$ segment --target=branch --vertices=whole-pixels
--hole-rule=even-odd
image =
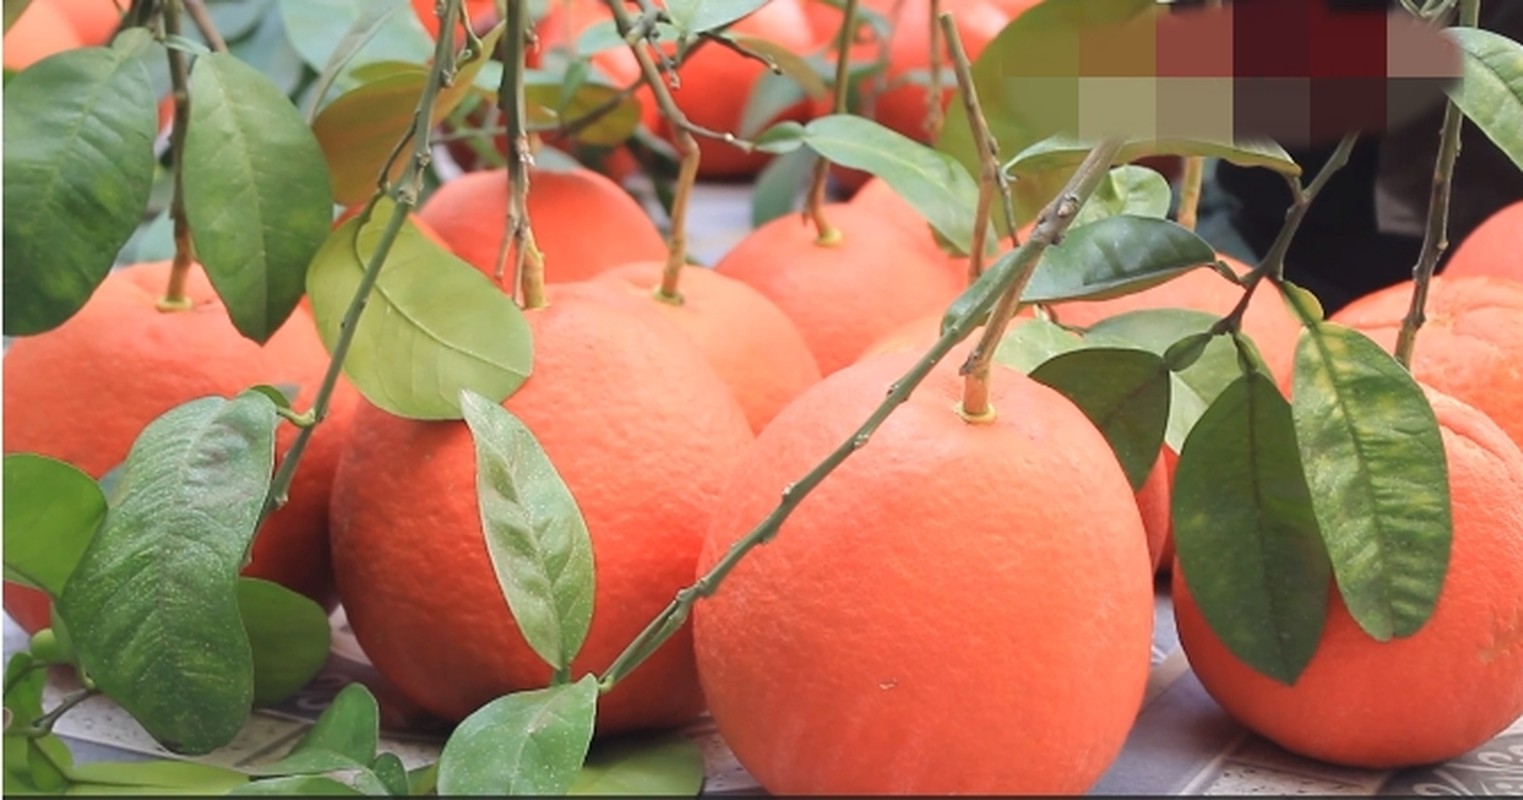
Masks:
[[[190,105],[188,56],[177,47],[167,47],[174,105],[174,112],[170,143],[173,189],[169,212],[173,227],[174,255],[170,274],[164,295],[156,304],[160,311],[183,310],[191,308],[191,302],[186,296],[185,291],[189,273],[195,258],[191,231],[185,205],[183,183],[184,157],[189,121]],[[181,0],[166,0],[161,17],[165,37],[180,36]]]
[[[218,30],[204,3],[204,0],[183,0],[186,10],[194,23],[212,50],[219,53],[225,53],[229,52],[227,44]]]

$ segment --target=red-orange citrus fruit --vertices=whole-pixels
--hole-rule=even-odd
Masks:
[[[1523,714],[1523,453],[1484,413],[1431,390],[1427,393],[1440,422],[1448,463],[1453,513],[1452,553],[1445,581],[1432,617],[1415,635],[1380,643],[1363,632],[1333,588],[1326,624],[1316,653],[1293,687],[1259,674],[1233,655],[1211,630],[1189,592],[1187,577],[1174,565],[1173,596],[1181,641],[1195,674],[1221,706],[1248,727],[1288,749],[1321,760],[1362,767],[1386,768],[1439,762],[1456,757],[1489,740]]]
[[[992,403],[998,414],[992,423],[970,424],[957,412],[963,385],[954,365],[944,365],[870,439],[802,501],[771,542],[750,552],[694,612],[694,637],[703,688],[718,728],[738,759],[770,793],[783,796],[819,794],[1079,794],[1090,787],[1118,754],[1139,709],[1149,669],[1153,612],[1151,571],[1140,520],[1126,479],[1101,434],[1068,399],[1012,370],[995,368]],[[760,435],[720,501],[700,566],[706,571],[773,509],[783,490],[851,436],[915,359],[909,354],[888,354],[835,372],[796,400]]]
[[[715,265],[717,272],[751,285],[783,310],[801,331],[824,375],[853,362],[875,340],[900,324],[946,308],[966,284],[966,278],[958,276],[944,264],[926,256],[912,236],[847,203],[828,204],[825,210],[831,225],[841,231],[842,239],[833,245],[819,244],[816,227],[794,215],[782,216],[751,232]]]
[[[463,0],[462,4],[474,30],[480,32],[496,18],[495,0]],[[440,28],[438,16],[439,3],[434,0],[412,0],[412,5],[417,18],[431,37],[437,38]],[[457,45],[463,45],[464,32],[457,27],[454,40]]]
[[[572,282],[592,277],[607,269],[634,260],[663,259],[668,249],[658,228],[638,202],[609,178],[584,168],[571,171],[534,170],[529,178],[528,211],[536,243],[543,256],[547,283]],[[505,169],[466,173],[442,185],[422,206],[417,216],[437,233],[458,256],[490,276],[494,274],[505,233],[508,203],[508,175]]]
[[[65,15],[85,45],[103,45],[109,43],[120,22],[121,10],[114,0],[34,0],[34,4],[51,4]]]
[[[700,348],[718,375],[731,387],[755,433],[763,429],[787,403],[822,377],[804,339],[788,317],[769,300],[745,284],[700,266],[684,266],[679,286],[680,302],[656,298],[665,264],[659,262],[635,262],[603,273],[598,280],[610,283],[616,301],[656,308]]]
[[[84,42],[62,10],[48,3],[34,2],[16,19],[3,38],[3,65],[5,69],[20,71],[51,55],[84,46]]]
[[[1468,235],[1459,245],[1444,268],[1443,275],[1450,277],[1459,277],[1471,275],[1486,275],[1523,281],[1523,199],[1496,212]]]
[[[691,581],[704,532],[722,485],[753,437],[734,396],[690,342],[663,320],[611,305],[576,283],[548,286],[549,306],[526,312],[535,343],[533,376],[505,404],[535,435],[575,499],[590,531],[596,571],[596,591],[590,633],[571,670],[577,676],[603,668]],[[456,721],[503,693],[547,686],[551,669],[527,646],[504,601],[483,539],[477,502],[473,440],[464,422],[410,421],[362,404],[333,491],[333,542],[336,579],[355,636],[378,670],[407,697],[432,713]],[[690,629],[684,629],[601,701],[596,722],[601,733],[680,724],[704,708],[692,654]]]
[[[208,395],[228,397],[260,383],[296,389],[295,408],[310,409],[330,360],[308,313],[299,307],[263,348],[238,334],[199,266],[190,273],[186,296],[195,304],[187,311],[163,312],[155,307],[168,281],[169,262],[130,266],[111,273],[81,310],[60,327],[38,336],[15,339],[4,358],[4,450],[8,453],[31,452],[65,460],[97,479],[122,463],[142,428],[175,406]],[[299,465],[287,505],[276,511],[257,535],[247,575],[276,581],[332,608],[334,599],[328,552],[328,495],[358,395],[349,383],[341,381],[328,417],[321,423]],[[13,600],[30,591],[7,585],[5,606],[28,631],[48,625],[46,602],[20,600],[28,609],[13,608]],[[277,456],[284,454],[298,432],[284,422],[277,431]]]
[[[1523,282],[1484,276],[1460,277],[1434,276],[1425,307],[1426,323],[1419,328],[1413,351],[1412,370],[1417,380],[1486,413],[1517,442],[1523,445]],[[1402,322],[1407,313],[1414,287],[1410,280],[1359,298],[1332,316],[1330,320],[1361,330],[1389,351],[1394,352]]]

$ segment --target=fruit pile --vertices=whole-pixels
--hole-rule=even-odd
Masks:
[[[1314,656],[1292,686],[1261,673],[1226,645],[1193,596],[1200,588],[1174,554],[1175,484],[1185,439],[1162,443],[1144,480],[1136,480],[1092,411],[1040,377],[1045,358],[1011,349],[991,365],[987,415],[967,412],[970,379],[960,371],[980,333],[957,345],[867,438],[860,428],[944,335],[945,314],[977,282],[968,255],[949,252],[901,190],[860,170],[832,167],[832,200],[759,224],[713,265],[683,264],[677,237],[622,184],[634,155],[618,170],[539,165],[523,173],[544,298],[521,309],[533,346],[533,373],[500,404],[532,431],[585,523],[597,575],[590,626],[569,674],[604,673],[676,596],[718,572],[681,628],[597,702],[596,736],[669,729],[709,713],[741,763],[773,794],[1085,793],[1117,757],[1137,717],[1148,678],[1157,591],[1172,592],[1184,651],[1208,692],[1243,725],[1297,753],[1342,764],[1382,767],[1444,761],[1483,743],[1523,715],[1523,202],[1504,210],[1460,244],[1445,273],[1433,279],[1411,370],[1438,419],[1452,500],[1452,551],[1433,615],[1417,634],[1383,642],[1367,636],[1335,590]],[[360,645],[384,678],[427,715],[456,724],[500,696],[542,688],[557,678],[503,599],[502,570],[483,537],[473,433],[466,420],[405,417],[343,378],[303,457],[287,503],[265,521],[242,574],[281,583],[331,611],[341,603]],[[162,303],[170,263],[119,267],[63,325],[13,342],[4,358],[4,452],[46,454],[103,480],[127,459],[137,433],[170,408],[205,395],[229,396],[258,383],[289,390],[292,408],[310,407],[330,362],[321,319],[305,300],[262,346],[242,336],[199,263],[182,273],[185,303]],[[1239,309],[1254,267],[1218,253],[1221,270],[1192,269],[1139,292],[1021,307],[1008,338],[1039,325],[1073,339],[1116,329],[1173,351],[1171,329],[1147,327],[1178,310],[1217,319],[1235,314],[1280,397],[1292,398],[1306,347],[1304,319],[1267,284]],[[516,171],[478,155],[509,146],[491,130],[481,151],[451,148],[463,172],[428,192],[409,227],[518,303],[525,273],[504,268]],[[864,61],[887,54],[864,117],[927,144],[930,2],[862,0],[894,33],[864,26],[849,49]],[[694,128],[740,130],[751,89],[770,72],[753,54],[711,43],[676,69],[675,105]],[[35,0],[6,36],[6,68],[20,69],[52,53],[107,40],[117,19],[111,1]],[[726,31],[741,41],[829,59],[842,13],[826,0],[770,0]],[[1330,317],[1392,351],[1415,288],[1409,282],[1366,296]],[[569,0],[535,21],[540,61],[584,41],[613,15],[601,2]],[[943,0],[973,58],[1036,1]],[[699,177],[753,181],[774,156],[700,137]],[[842,446],[855,449],[744,559],[730,558],[808,475]],[[44,593],[7,582],[4,609],[30,632],[53,625]],[[680,149],[680,131],[648,84],[633,93],[651,138]],[[602,49],[589,63],[621,85],[642,75],[629,49]],[[807,122],[832,111],[827,99],[804,97],[765,120]],[[470,1],[465,14],[483,32],[497,24],[493,3]],[[440,35],[432,0],[413,0],[429,35]],[[950,74],[938,110],[957,113]],[[282,426],[276,452],[286,453],[297,428]],[[333,225],[341,232],[362,207],[351,206]],[[1016,237],[1045,236],[1034,219]]]

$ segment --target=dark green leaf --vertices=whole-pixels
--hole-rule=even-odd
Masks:
[[[669,0],[666,4],[667,15],[682,39],[686,40],[700,32],[721,28],[750,14],[765,5],[766,0]]]
[[[793,213],[797,208],[807,180],[813,169],[818,156],[807,148],[799,148],[775,158],[763,168],[754,185],[751,198],[751,223],[753,228],[760,227],[774,219]]]
[[[406,796],[411,794],[408,779],[408,774],[405,766],[398,756],[389,752],[378,754],[371,766],[371,771],[386,789],[388,794],[395,796]]]
[[[221,795],[248,783],[248,777],[238,771],[215,765],[184,761],[150,760],[135,762],[91,762],[78,764],[69,771],[71,780],[84,786],[79,788],[86,794],[182,794]]]
[[[1124,215],[1162,219],[1167,217],[1172,198],[1170,185],[1162,175],[1147,167],[1127,164],[1112,169],[1072,221],[1070,230],[1108,217]]]
[[[343,369],[369,401],[396,415],[420,419],[460,419],[459,391],[467,387],[500,403],[520,387],[530,374],[532,350],[530,329],[519,307],[483,274],[438,245],[407,220],[394,242],[354,334],[354,342]],[[331,353],[340,335],[341,322],[395,206],[385,199],[379,202],[368,225],[358,216],[336,229],[314,259],[308,271],[308,288],[319,333]]]
[[[257,775],[290,775],[326,772],[345,769],[362,768],[375,760],[379,741],[379,711],[377,701],[362,684],[352,683],[345,686],[309,730],[284,758],[251,771]]]
[[[409,65],[404,69],[398,68],[340,95],[317,115],[311,127],[327,159],[335,202],[346,206],[364,202],[375,192],[378,180],[397,144],[411,128],[428,76],[428,70],[422,66]],[[433,111],[432,125],[438,125],[474,90],[473,81],[488,59],[477,58],[461,66],[452,84],[438,93]],[[395,160],[387,174],[390,180],[396,180],[406,166],[407,158]],[[502,32],[500,24],[482,43],[490,53]]]
[[[325,796],[364,796],[364,792],[330,777],[314,775],[280,777],[254,781],[239,787],[227,794],[235,796],[272,795]]]
[[[1450,28],[1444,32],[1455,40],[1464,54],[1462,79],[1449,92],[1450,99],[1523,171],[1523,45],[1495,32],[1473,28]]]
[[[594,568],[590,535],[576,502],[530,430],[502,406],[467,390],[462,393],[461,406],[475,444],[478,505],[487,547],[500,586],[521,632],[533,650],[556,671],[566,671],[585,640],[593,612]]]
[[[254,705],[259,706],[274,706],[297,692],[319,673],[326,662],[331,642],[331,632],[328,615],[323,608],[308,598],[278,584],[253,578],[240,577],[237,588],[240,613],[252,651],[254,666]]]
[[[106,498],[98,484],[86,474],[67,463],[38,455],[22,453],[6,455],[4,459],[3,522],[5,578],[46,592],[55,598],[61,595],[68,579],[106,514]]]
[[[109,272],[117,255],[141,222],[148,202],[156,163],[152,145],[159,129],[152,83],[138,51],[152,42],[145,30],[137,29],[118,38],[116,47],[90,47],[64,52],[34,64],[5,84],[3,140],[3,297],[4,334],[8,336],[38,334],[58,326],[79,310]]]
[[[572,795],[628,796],[651,795],[692,797],[699,794],[706,773],[702,751],[692,739],[682,734],[672,733],[656,737],[624,737],[595,745],[568,793]]]
[[[962,253],[968,253],[972,247],[974,209],[977,201],[978,185],[972,174],[955,160],[867,118],[854,115],[830,115],[812,120],[805,128],[805,143],[831,162],[870,173],[882,179]]]
[[[1298,344],[1292,405],[1296,430],[1313,504],[1344,602],[1363,630],[1379,642],[1414,634],[1426,623],[1435,608],[1448,568],[1452,528],[1447,461],[1437,419],[1420,386],[1400,363],[1367,336],[1352,329],[1324,321],[1307,330]]]
[[[993,358],[998,363],[1028,374],[1038,367],[1056,356],[1086,347],[1085,341],[1078,336],[1049,321],[1041,319],[1021,320],[1010,327],[1001,340]]]
[[[447,741],[439,758],[438,792],[443,795],[489,794],[494,795],[564,795],[575,781],[586,759],[593,731],[598,693],[596,677],[589,674],[577,682],[535,691],[510,694],[488,703],[461,722]]]
[[[331,229],[333,200],[322,150],[295,107],[267,78],[230,54],[215,54],[198,58],[191,75],[191,119],[186,135],[183,180],[186,209],[197,256],[237,328],[246,337],[262,344],[284,323],[303,295],[306,266]]]
[[[1140,490],[1157,461],[1169,416],[1170,372],[1160,357],[1144,350],[1111,348],[1087,348],[1061,353],[1029,373],[1033,379],[1062,393],[1084,412],[1104,435],[1115,453],[1134,490]]]
[[[1303,473],[1291,408],[1270,378],[1255,370],[1244,374],[1221,393],[1189,434],[1175,470],[1172,504],[1173,529],[1179,565],[1191,594],[1212,630],[1236,656],[1258,671],[1282,683],[1293,685],[1317,649],[1327,612],[1331,570],[1312,507],[1312,498]]]
[[[101,689],[128,710],[150,734],[172,751],[199,755],[228,744],[247,718],[253,699],[253,657],[240,621],[236,585],[268,492],[274,460],[275,407],[260,393],[245,393],[232,400],[207,397],[178,406],[150,423],[135,441],[125,464],[117,501],[84,554],[58,604],[59,616],[66,622],[82,665]]]
[[[1133,216],[1111,216],[1069,231],[1061,243],[1045,251],[1022,296],[1023,303],[1052,303],[1069,300],[1100,300],[1131,293],[1155,286],[1181,273],[1215,261],[1217,256],[1212,246],[1193,232],[1167,220]]]

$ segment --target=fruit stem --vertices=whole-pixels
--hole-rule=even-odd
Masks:
[[[959,372],[965,377],[964,394],[958,411],[967,422],[979,424],[991,422],[997,417],[990,401],[990,379],[993,357],[1008,326],[1021,305],[1020,298],[1045,249],[1058,243],[1085,201],[1105,178],[1125,143],[1125,138],[1113,138],[1095,148],[1078,168],[1066,189],[1040,215],[1032,235],[1020,250],[1036,253],[1023,264],[1011,283],[1000,295],[980,339]]]
[[[1427,213],[1424,239],[1417,263],[1413,269],[1414,290],[1408,312],[1399,331],[1394,356],[1410,371],[1418,331],[1425,322],[1425,308],[1433,275],[1441,255],[1449,248],[1448,231],[1453,172],[1459,152],[1463,115],[1452,99],[1446,101],[1445,114]],[[1477,27],[1479,20],[1479,0],[1461,0],[1459,8],[1459,27]]]
[[[285,504],[296,469],[312,436],[326,417],[361,315],[396,239],[418,202],[431,159],[430,129],[438,94],[454,74],[459,65],[454,53],[454,25],[447,23],[458,15],[463,0],[440,0],[440,33],[435,43],[435,54],[414,117],[414,123],[401,141],[412,143],[412,151],[407,169],[391,192],[395,205],[367,262],[360,282],[340,322],[339,334],[332,348],[330,362],[315,397],[310,414],[314,424],[300,428],[294,441],[282,458],[271,483],[257,528],[272,512]],[[386,190],[379,189],[361,215],[361,225],[367,223],[376,203]],[[478,49],[467,49],[462,56],[468,61],[489,56]],[[382,168],[380,184],[385,187],[390,170],[390,163]]]
[[[1333,175],[1345,165],[1359,137],[1357,133],[1347,134],[1308,186],[1303,187],[1299,179],[1292,176],[1285,176],[1293,197],[1293,203],[1286,215],[1286,220],[1269,250],[1259,264],[1239,281],[1246,289],[1233,310],[1216,323],[1211,330],[1218,335],[1239,331],[1243,318],[1259,283],[1266,278],[1277,284],[1284,281],[1285,258],[1290,246],[1313,202]]]
[[[975,282],[981,274],[988,249],[987,241],[994,192],[997,188],[1002,197],[1004,217],[1012,239],[1012,248],[1020,245],[1014,213],[1014,206],[1008,177],[1000,165],[998,144],[989,127],[971,73],[971,63],[951,14],[947,13],[937,19],[947,41],[947,48],[979,157],[980,171],[979,193],[974,220],[973,235],[969,257],[969,283]]]
[[[183,169],[185,146],[190,114],[189,73],[188,59],[184,51],[173,47],[167,47],[167,52],[171,78],[174,109],[170,146],[173,175],[173,194],[169,211],[173,227],[174,254],[171,270],[164,295],[156,305],[160,311],[187,310],[193,305],[186,296],[186,283],[195,259],[193,242],[184,200]],[[182,0],[168,0],[163,7],[161,20],[165,37],[179,36],[181,32],[180,17]]]
[[[796,507],[852,454],[866,446],[877,429],[902,405],[951,350],[969,336],[983,316],[990,313],[997,300],[1029,275],[1047,244],[1060,238],[1074,212],[1063,213],[1069,205],[1076,211],[1087,200],[1105,173],[1105,168],[1086,168],[1093,162],[1109,166],[1124,143],[1123,139],[1109,139],[1097,145],[1075,175],[1044,212],[1030,241],[1002,257],[992,270],[990,290],[978,296],[960,316],[953,320],[930,350],[890,387],[886,397],[854,433],[804,476],[784,489],[779,503],[759,524],[736,542],[708,572],[678,594],[619,655],[599,678],[599,692],[609,692],[681,629],[696,601],[716,593],[725,578],[751,550],[773,539]]]
[[[183,0],[185,9],[210,48],[216,53],[229,53],[228,45],[218,30],[204,3],[204,0]]]
[[[943,20],[942,7],[942,0],[930,0],[929,37],[929,70],[927,94],[927,113],[925,121],[925,129],[933,142],[939,136],[944,120],[942,105],[943,85],[941,48],[940,38],[944,29],[939,23]]]
[[[1188,230],[1194,231],[1198,221],[1198,210],[1203,187],[1204,171],[1204,156],[1189,156],[1184,159],[1179,210],[1177,216],[1177,224]]]
[[[850,54],[857,22],[858,0],[845,0],[843,7],[843,16],[836,43],[837,49],[833,93],[832,114],[846,114],[848,105],[850,69]],[[826,191],[831,162],[822,156],[814,164],[806,205],[806,213],[812,221],[817,232],[817,243],[823,246],[834,246],[842,240],[842,233],[830,223],[824,211],[827,202]]]
[[[527,130],[525,93],[526,47],[529,35],[526,0],[508,0],[506,11],[506,28],[502,42],[502,61],[504,67],[499,86],[498,105],[506,119],[507,135],[510,151],[506,161],[509,197],[507,217],[493,276],[499,285],[504,285],[509,253],[514,253],[513,280],[506,285],[517,287],[524,309],[540,308],[546,304],[543,255],[536,245],[529,214],[530,170],[534,161]]]

